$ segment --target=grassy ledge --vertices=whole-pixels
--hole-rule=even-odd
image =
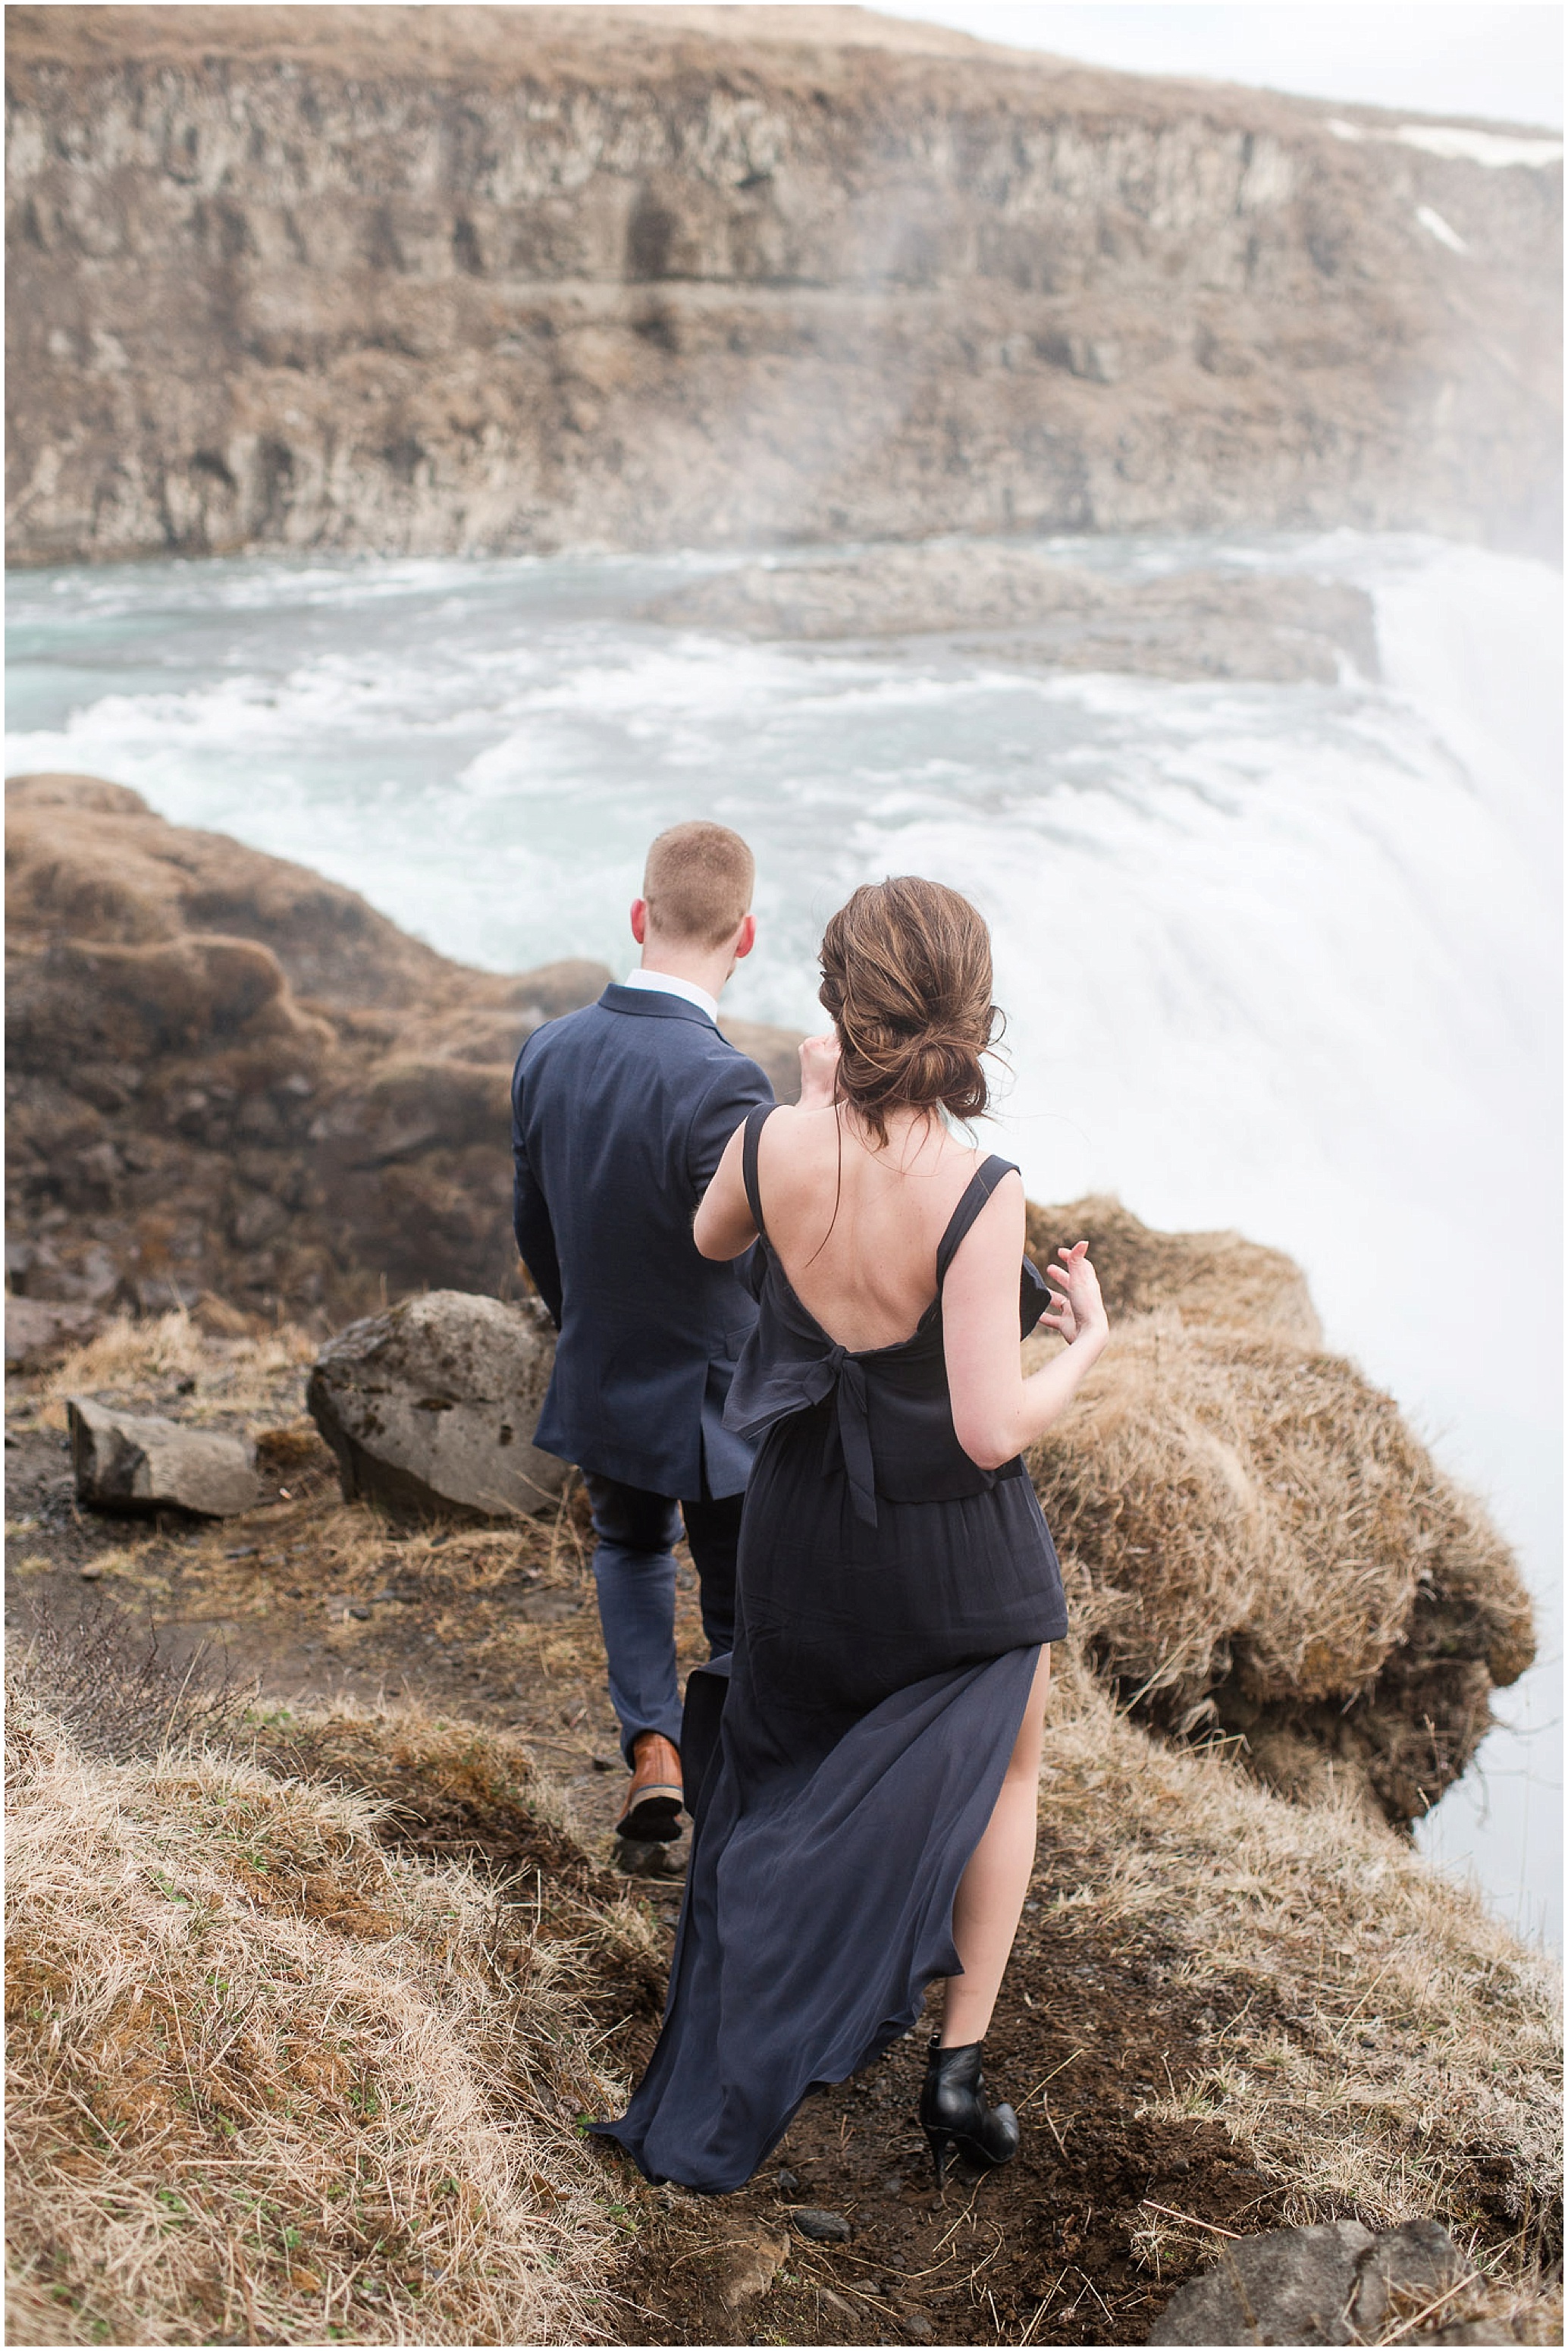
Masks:
[[[570,1949],[533,1930],[533,1907],[481,1883],[471,1870],[389,1852],[372,1801],[213,1753],[118,1763],[89,1757],[19,1699],[13,1700],[8,1794],[12,2340],[40,2343],[243,2341],[588,2342],[606,2335],[601,2293],[610,2232],[577,2118],[615,2094],[573,1987]]]

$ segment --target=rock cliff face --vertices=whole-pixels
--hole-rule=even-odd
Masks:
[[[11,557],[24,562],[255,547],[436,551],[988,532],[1322,524],[1416,525],[1540,548],[1557,531],[1561,182],[1549,141],[1477,141],[1364,110],[1081,68],[841,9],[21,7],[8,11]]]
[[[7,1266],[10,1287],[27,1300],[158,1311],[209,1294],[248,1313],[318,1311],[336,1320],[428,1286],[517,1295],[518,1278],[510,1226],[509,1081],[515,1054],[534,1026],[595,998],[610,974],[593,962],[564,961],[512,978],[460,967],[409,937],[351,891],[223,837],[168,825],[131,789],[89,777],[18,778],[7,786]],[[739,1022],[729,1033],[766,1065],[781,1097],[799,1082],[791,1038]]]

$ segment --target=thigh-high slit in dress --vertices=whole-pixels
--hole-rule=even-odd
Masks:
[[[754,1274],[761,1314],[735,1376],[726,1419],[761,1444],[745,1504],[738,1559],[737,1632],[722,1711],[705,1771],[693,1724],[724,1687],[722,1663],[694,1677],[687,1701],[686,1783],[695,1819],[663,2033],[624,2116],[593,2127],[622,2144],[649,2178],[718,2193],[741,2188],[777,2143],[810,2089],[849,2077],[915,2023],[930,1980],[960,1972],[951,1928],[955,1893],[997,1802],[1043,1646],[1064,1635],[1067,1619],[1055,1552],[1021,1458],[987,1472],[962,1453],[954,1430],[943,1353],[941,1289],[952,1257],[1009,1163],[986,1159],[960,1199],[937,1250],[937,1294],[908,1341],[855,1353],[836,1345],[796,1297],[768,1242],[756,1176],[762,1108],[747,1118],[742,1169],[758,1239]],[[1032,1330],[1050,1298],[1037,1270],[1026,1259],[1020,1283],[1020,1331]]]

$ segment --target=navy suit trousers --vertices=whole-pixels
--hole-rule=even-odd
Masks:
[[[683,1520],[699,1582],[702,1621],[711,1657],[733,1648],[737,1555],[744,1496],[673,1499],[588,1471],[585,1475],[596,1539],[594,1570],[612,1699],[621,1726],[622,1755],[630,1767],[636,1736],[650,1729],[680,1744],[682,1714],[674,1653],[675,1561],[673,1554]]]

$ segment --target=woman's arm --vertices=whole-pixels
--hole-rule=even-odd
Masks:
[[[699,1254],[709,1260],[726,1261],[741,1255],[758,1237],[746,1196],[742,1166],[745,1123],[732,1134],[715,1174],[696,1210],[692,1234]]]
[[[742,1165],[744,1123],[732,1134],[695,1214],[693,1237],[699,1254],[713,1261],[728,1261],[742,1254],[758,1236],[746,1195]],[[806,1038],[799,1048],[802,1085],[796,1111],[828,1109],[833,1102],[839,1050],[836,1036]]]
[[[1019,1284],[1025,1231],[1022,1179],[1011,1174],[1003,1179],[959,1247],[942,1290],[945,1353],[956,1433],[965,1452],[982,1468],[998,1468],[1031,1445],[1062,1415],[1109,1339],[1108,1324],[1084,1242],[1061,1251],[1062,1269],[1048,1269],[1055,1286],[1052,1306],[1041,1320],[1069,1340],[1067,1350],[1026,1380],[1019,1363]]]

